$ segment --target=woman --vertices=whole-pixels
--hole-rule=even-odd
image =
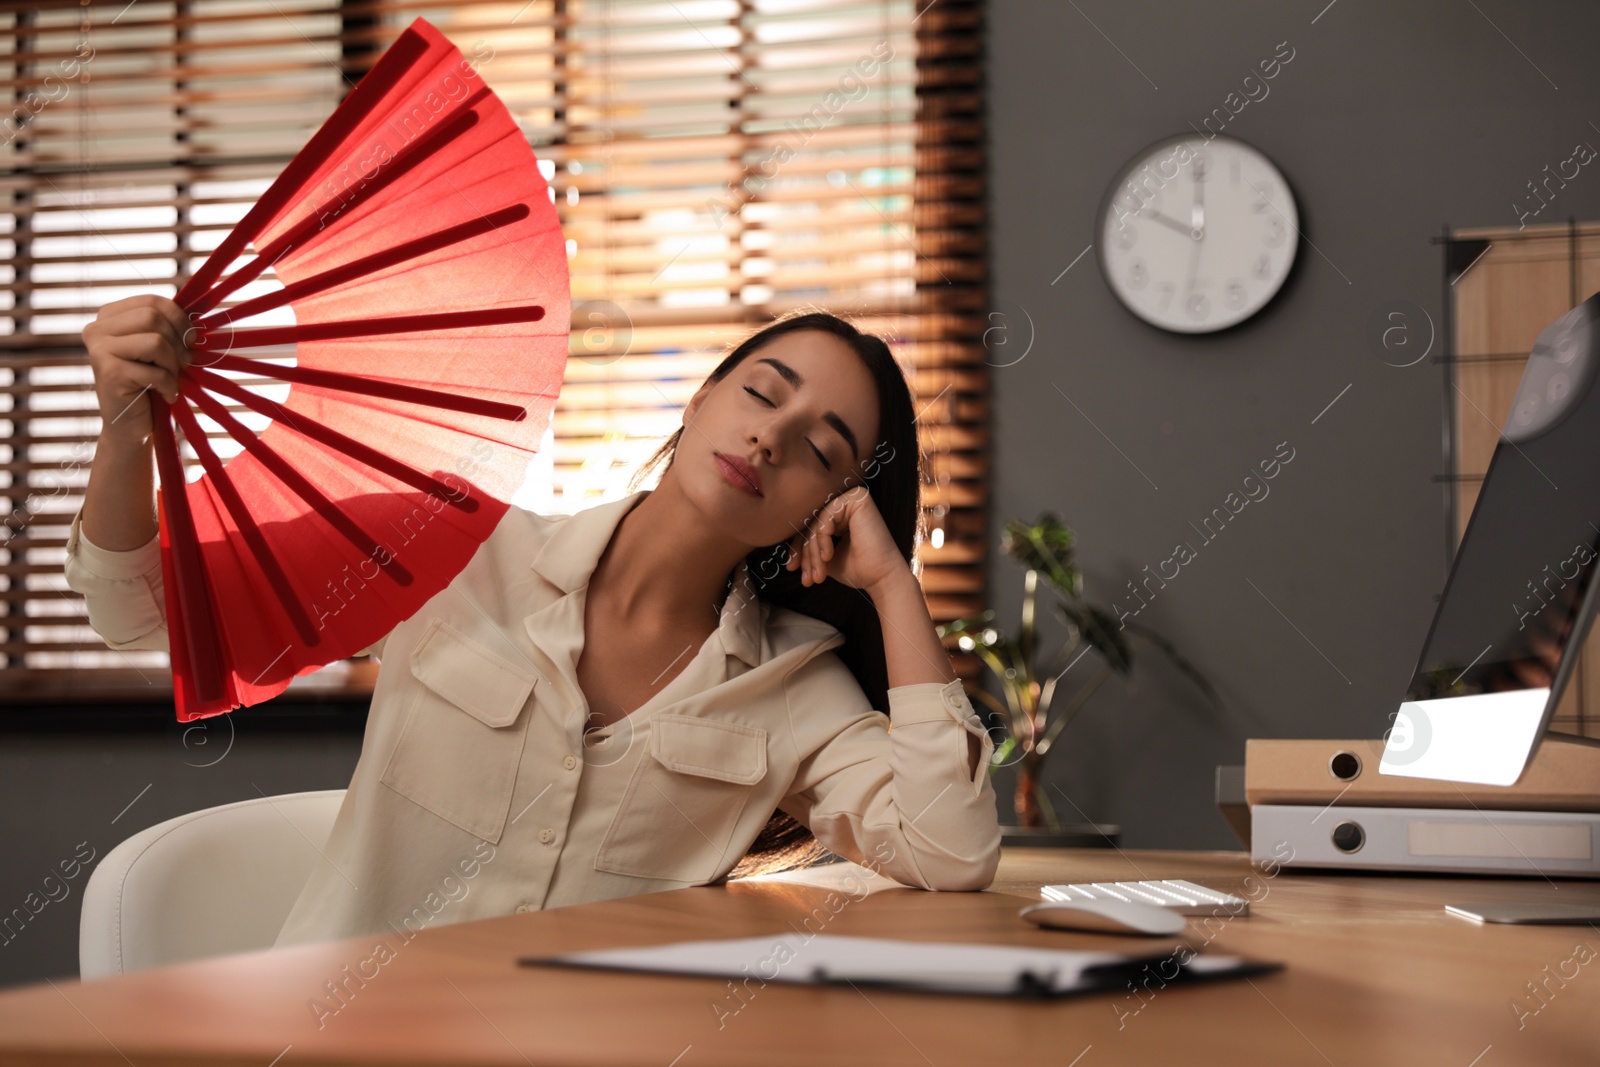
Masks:
[[[911,396],[887,345],[829,314],[782,318],[738,344],[690,399],[680,428],[639,474],[667,460],[657,486],[568,516],[540,516],[513,506],[455,581],[366,651],[404,664],[379,673],[357,769],[316,868],[279,935],[278,944],[424,926],[700,884],[830,851],[914,887],[963,891],[987,887],[998,862],[1000,835],[987,765],[993,746],[952,670],[911,569],[918,527],[920,471]],[[67,583],[85,595],[92,624],[112,648],[166,648],[144,389],[175,396],[187,318],[173,301],[143,295],[107,305],[85,331],[104,423],[86,498],[68,539]]]

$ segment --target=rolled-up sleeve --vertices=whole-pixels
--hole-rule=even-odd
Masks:
[[[127,551],[112,551],[95,545],[81,533],[81,507],[70,526],[64,569],[66,585],[84,596],[90,626],[111,649],[170,651],[158,533],[143,546]],[[358,653],[381,660],[387,635]]]
[[[68,587],[83,595],[90,625],[110,648],[169,651],[168,633],[165,619],[159,533],[144,545],[128,551],[112,551],[93,544],[81,533],[81,509],[72,521],[66,547],[64,575]]]
[[[785,682],[789,716],[803,757],[781,808],[799,820],[833,853],[870,867],[903,884],[933,890],[981,890],[991,885],[999,862],[1001,835],[989,767],[994,745],[958,680],[898,686],[888,690],[888,718],[873,708],[848,667],[830,650],[799,667]],[[969,735],[980,738],[981,754],[975,770],[970,770]]]

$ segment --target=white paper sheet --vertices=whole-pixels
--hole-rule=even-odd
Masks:
[[[1132,968],[1164,963],[1169,974],[1177,971],[1172,947],[1157,953],[1129,954],[967,943],[925,942],[825,934],[774,934],[754,937],[678,942],[656,946],[616,948],[526,959],[522,962],[739,978],[798,983],[848,982],[882,984],[937,991],[1001,994],[1026,992],[1059,993],[1120,984]],[[1230,956],[1196,956],[1186,970],[1205,960],[1204,972],[1210,977],[1232,971],[1255,973],[1259,965]],[[1095,968],[1112,970],[1093,974]]]

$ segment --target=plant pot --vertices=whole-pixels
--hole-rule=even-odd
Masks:
[[[1122,827],[1115,824],[1067,823],[1058,828],[1042,827],[1038,828],[1002,825],[1002,847],[1105,848],[1116,848]]]

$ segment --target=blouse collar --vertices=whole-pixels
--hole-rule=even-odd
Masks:
[[[651,491],[639,490],[625,496],[589,507],[556,521],[532,562],[530,567],[568,594],[587,584],[615,530],[625,515]],[[766,614],[750,579],[748,563],[742,558],[732,574],[732,584],[720,613],[718,631],[726,651],[752,668],[760,663],[761,637]]]

